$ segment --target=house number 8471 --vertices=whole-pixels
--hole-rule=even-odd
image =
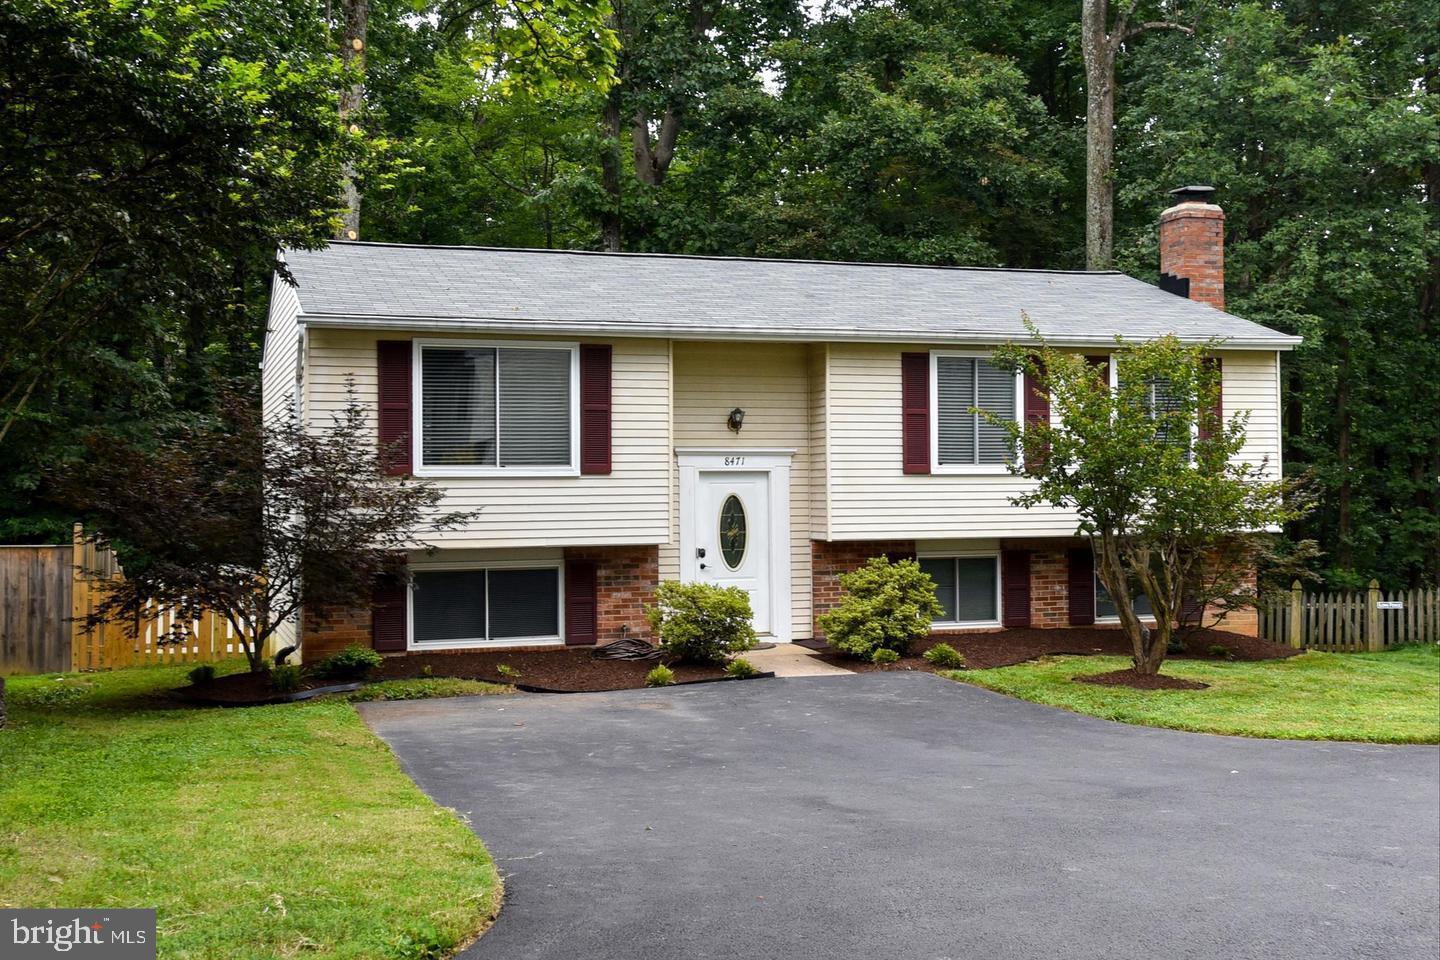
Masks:
[[[724,465],[728,467],[733,466],[743,466],[745,461],[745,456],[728,456],[724,458]]]

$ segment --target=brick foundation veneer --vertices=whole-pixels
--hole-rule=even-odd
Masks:
[[[628,628],[628,636],[649,639],[650,629],[643,609],[653,602],[655,589],[659,581],[658,546],[589,547],[565,549],[565,559],[593,561],[596,565],[597,643],[604,644],[627,635],[622,628]]]
[[[1037,628],[1056,628],[1069,626],[1069,612],[1068,559],[1064,548],[1054,551],[1031,551],[1031,626]]]
[[[868,560],[876,556],[915,556],[916,545],[914,540],[887,540],[846,542],[830,541],[812,541],[812,599],[813,603],[812,624],[814,639],[823,639],[823,634],[818,625],[818,617],[838,604],[843,594],[839,581],[839,576],[863,566]]]
[[[368,648],[372,646],[372,610],[368,607],[356,608],[324,608],[314,611],[306,610],[301,616],[301,653],[302,663],[307,665],[318,661],[351,645],[358,645]]]

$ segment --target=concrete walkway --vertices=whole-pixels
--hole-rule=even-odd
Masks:
[[[844,676],[853,676],[854,672],[822,661],[816,651],[794,644],[775,644],[771,649],[749,651],[741,656],[762,672],[773,672],[777,678],[786,678],[839,675]]]
[[[459,811],[484,839],[506,879],[506,899],[495,927],[461,955],[466,960],[1362,960],[1434,960],[1440,951],[1440,753],[1435,747],[1262,741],[1126,726],[1014,700],[924,673],[871,673],[589,694],[500,696],[359,705],[364,718],[391,744],[405,768],[436,801]]]

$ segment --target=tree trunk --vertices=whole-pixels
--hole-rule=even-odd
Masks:
[[[366,38],[371,0],[342,0],[342,8],[345,20],[340,52],[343,64],[354,73],[355,81],[341,92],[339,111],[341,122],[354,133],[358,133],[365,92],[363,80],[366,56]],[[359,235],[361,196],[356,181],[356,173],[353,163],[348,161],[342,166],[341,191],[343,206],[341,221],[336,233],[336,239],[357,240]]]
[[[1338,421],[1337,452],[1339,479],[1337,495],[1337,562],[1342,569],[1347,570],[1353,568],[1352,519],[1352,495],[1351,460],[1352,430],[1350,398],[1350,385],[1352,357],[1349,338],[1342,338],[1336,398],[1336,410]]]
[[[622,248],[621,225],[621,167],[619,154],[621,126],[620,87],[618,83],[608,93],[603,114],[604,138],[601,161],[602,185],[607,202],[600,214],[602,248],[609,252],[620,252]]]
[[[1107,31],[1108,0],[1082,0],[1082,44],[1086,73],[1087,118],[1086,127],[1086,267],[1090,270],[1108,270],[1113,265],[1113,191],[1115,54],[1117,45]]]

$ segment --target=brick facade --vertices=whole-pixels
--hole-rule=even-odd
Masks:
[[[643,609],[653,602],[655,589],[659,581],[658,546],[589,547],[565,549],[565,559],[595,561],[597,570],[597,643],[602,644],[627,636],[649,639],[650,629]]]
[[[1220,206],[1191,200],[1176,204],[1162,213],[1159,228],[1160,266],[1161,272],[1190,279],[1189,298],[1223,310],[1225,306],[1224,277],[1224,234],[1225,216]]]
[[[1056,628],[1069,626],[1069,611],[1068,560],[1065,549],[1050,551],[1031,551],[1031,626],[1037,628]]]
[[[917,544],[912,540],[861,541],[849,542],[812,540],[812,634],[815,639],[823,639],[823,634],[818,625],[818,617],[838,604],[843,594],[839,581],[839,575],[861,567],[872,557],[884,555],[914,556]]]
[[[369,648],[372,644],[372,612],[369,607],[357,608],[324,608],[314,611],[306,610],[301,616],[301,651],[302,663],[308,664],[318,661],[351,645],[358,645]]]

